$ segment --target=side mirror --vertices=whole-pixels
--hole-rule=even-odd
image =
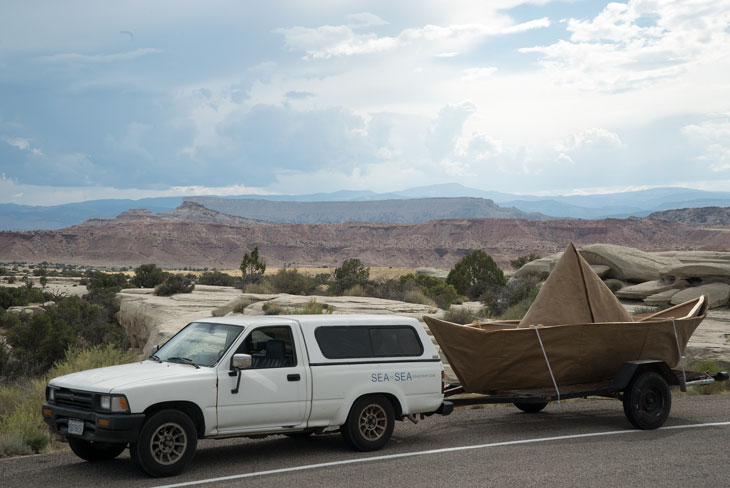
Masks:
[[[252,358],[250,354],[240,354],[234,354],[234,355],[231,361],[231,368],[237,372],[237,380],[236,387],[230,391],[233,395],[238,393],[241,379],[241,370],[246,369],[251,367],[252,363]]]
[[[154,345],[151,350],[151,354],[155,354],[160,348],[160,346],[158,345]]]
[[[231,365],[233,369],[237,369],[238,370],[250,368],[252,364],[252,356],[248,354],[238,353],[240,354],[234,354]]]

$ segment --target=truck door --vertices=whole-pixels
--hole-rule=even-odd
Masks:
[[[308,381],[301,337],[298,330],[289,325],[255,327],[246,331],[245,337],[234,353],[250,354],[253,360],[251,368],[242,370],[239,391],[235,394],[231,392],[236,386],[237,376],[230,376],[226,365],[218,369],[218,433],[267,430],[279,427],[301,427],[306,421]]]

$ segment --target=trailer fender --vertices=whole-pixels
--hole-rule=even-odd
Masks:
[[[637,360],[623,363],[621,367],[611,383],[611,388],[617,391],[624,391],[634,376],[645,371],[653,371],[661,375],[667,382],[671,386],[681,385],[678,377],[674,374],[669,366],[664,361],[658,360]]]

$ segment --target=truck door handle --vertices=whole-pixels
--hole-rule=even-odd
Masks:
[[[300,374],[288,374],[287,376],[287,380],[290,381],[300,381],[301,377],[300,378]]]

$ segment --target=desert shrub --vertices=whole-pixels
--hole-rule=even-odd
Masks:
[[[169,296],[181,293],[190,293],[194,290],[195,284],[190,279],[185,276],[177,274],[179,275],[170,275],[160,284],[155,287],[155,295],[160,296]]]
[[[135,276],[131,281],[136,287],[147,288],[154,288],[158,285],[162,284],[170,274],[157,267],[156,264],[144,264],[134,269]]]
[[[0,276],[5,276],[10,274],[10,273],[7,268],[0,266]]]
[[[510,264],[512,268],[516,270],[522,268],[526,264],[535,260],[540,259],[540,256],[534,253],[529,253],[529,254],[521,256],[513,260],[510,260]]]
[[[25,306],[31,303],[42,303],[50,299],[50,295],[39,289],[34,288],[32,286],[8,287],[0,287],[0,309],[6,309],[12,306]]]
[[[537,293],[537,289],[533,294],[521,300],[515,304],[509,307],[500,317],[501,320],[521,320],[529,309]]]
[[[330,314],[334,312],[334,307],[332,307],[327,304],[322,304],[316,301],[316,299],[312,298],[305,305],[301,307],[297,307],[286,309],[283,313],[291,315],[316,314]]]
[[[276,293],[285,293],[295,295],[307,295],[314,291],[317,284],[314,280],[300,273],[296,269],[280,268],[276,274],[267,278],[267,281]]]
[[[475,311],[471,308],[467,307],[450,307],[445,313],[443,319],[450,322],[461,324],[469,324],[479,320],[485,316],[483,310]]]
[[[506,313],[508,309],[519,304],[523,307],[529,307],[536,297],[539,290],[538,287],[539,279],[534,276],[528,276],[521,279],[512,280],[503,286],[488,289],[480,298],[485,307],[490,315],[494,317],[499,317]],[[517,307],[510,315],[517,313],[522,309]]]
[[[622,281],[615,279],[610,279],[603,281],[606,285],[614,294],[619,290],[624,287],[624,283]]]
[[[405,296],[403,301],[410,303],[422,304],[431,306],[432,308],[437,306],[434,300],[429,297],[419,288],[415,288],[406,292]]]
[[[261,283],[249,283],[244,285],[243,290],[245,293],[260,294],[271,294],[275,293],[270,284],[268,283],[265,282]]]
[[[341,267],[336,268],[334,272],[334,282],[331,287],[334,294],[340,294],[358,285],[363,286],[368,284],[370,269],[365,267],[359,259],[353,258],[344,260]]]
[[[12,431],[7,433],[0,433],[0,457],[14,456],[31,454],[34,451],[25,443],[23,434],[16,431]]]
[[[0,456],[27,454],[33,451],[37,452],[45,448],[49,441],[48,430],[39,412],[45,399],[45,385],[52,378],[79,371],[136,361],[137,357],[128,353],[113,345],[109,344],[85,349],[70,349],[62,360],[56,363],[44,377],[36,379],[22,379],[12,385],[0,387],[0,398],[3,408],[0,418]]]
[[[377,296],[375,292],[374,287],[360,284],[357,284],[341,293],[341,295],[346,296],[369,297]]]
[[[203,285],[218,286],[234,286],[234,277],[225,273],[218,271],[212,271],[210,272],[204,272],[197,280],[198,283]]]
[[[473,300],[477,299],[489,289],[500,287],[504,285],[506,281],[502,271],[488,254],[481,250],[474,250],[463,257],[448,274],[446,282],[454,287],[458,294],[465,295]]]
[[[279,315],[283,313],[283,308],[278,304],[274,302],[267,302],[263,304],[262,309],[265,315]]]

